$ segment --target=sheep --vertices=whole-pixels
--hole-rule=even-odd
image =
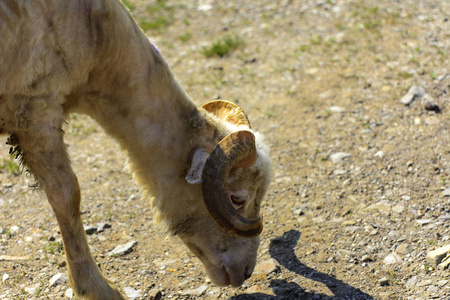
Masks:
[[[30,1],[0,0],[0,133],[9,135],[8,143],[45,192],[59,225],[65,251],[70,283],[77,295],[84,299],[123,299],[118,289],[103,276],[90,252],[80,215],[81,194],[77,178],[72,169],[63,139],[62,125],[70,113],[86,114],[96,120],[127,154],[136,180],[151,197],[157,219],[166,226],[169,233],[179,237],[192,252],[200,259],[212,281],[219,286],[239,286],[253,273],[262,225],[259,206],[269,186],[271,175],[271,164],[268,148],[261,134],[253,131],[245,112],[237,105],[223,100],[211,101],[197,108],[181,87],[158,50],[148,39],[119,0],[78,0],[74,1],[42,0]]]

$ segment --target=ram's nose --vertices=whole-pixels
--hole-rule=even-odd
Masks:
[[[254,265],[253,264],[245,266],[241,265],[235,266],[228,266],[224,265],[222,268],[223,272],[225,272],[226,276],[228,279],[230,285],[234,287],[238,287],[242,285],[246,280],[250,278],[252,274],[254,269]]]

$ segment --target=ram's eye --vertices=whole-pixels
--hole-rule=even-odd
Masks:
[[[235,195],[231,195],[230,197],[232,204],[238,207],[241,207],[246,203],[247,199],[246,197],[240,197]]]

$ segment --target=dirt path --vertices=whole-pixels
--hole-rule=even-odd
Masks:
[[[191,97],[199,104],[218,97],[236,102],[246,110],[253,126],[265,134],[272,149],[274,180],[262,209],[265,223],[258,260],[261,264],[251,279],[238,289],[216,287],[207,280],[202,266],[179,240],[162,235],[153,221],[149,200],[143,199],[126,166],[126,159],[117,146],[93,121],[79,115],[72,116],[66,129],[66,139],[83,193],[83,221],[90,226],[103,222],[112,226],[89,236],[93,252],[104,273],[129,295],[135,290],[141,299],[253,299],[450,299],[450,271],[439,269],[425,260],[428,251],[450,244],[450,208],[449,199],[450,145],[448,104],[450,89],[450,2],[430,0],[380,1],[298,1],[294,0],[226,1],[139,1],[127,0],[128,4],[139,23],[156,44]],[[50,287],[49,280],[56,274],[66,272],[56,221],[44,196],[28,186],[34,182],[26,173],[17,177],[17,167],[8,155],[8,147],[2,145],[0,163],[0,255],[17,256],[11,260],[0,260],[0,299],[62,299],[70,295],[67,282]],[[205,57],[205,50],[222,37],[238,41],[237,48],[224,57]],[[413,85],[422,87],[434,101],[416,97],[408,106],[399,101]],[[119,257],[111,257],[106,254],[117,246],[133,240],[138,242],[132,253]]]

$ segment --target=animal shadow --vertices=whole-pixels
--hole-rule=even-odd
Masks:
[[[373,300],[373,297],[356,288],[349,285],[327,274],[315,270],[303,264],[297,257],[294,250],[301,235],[300,231],[291,230],[286,232],[281,236],[272,240],[270,244],[269,251],[270,255],[282,265],[290,271],[315,281],[325,284],[334,295],[330,296],[322,293],[316,293],[302,288],[298,284],[277,279],[271,280],[270,285],[275,295],[270,295],[262,293],[242,294],[231,297],[229,300],[265,300],[312,299],[324,299]]]

